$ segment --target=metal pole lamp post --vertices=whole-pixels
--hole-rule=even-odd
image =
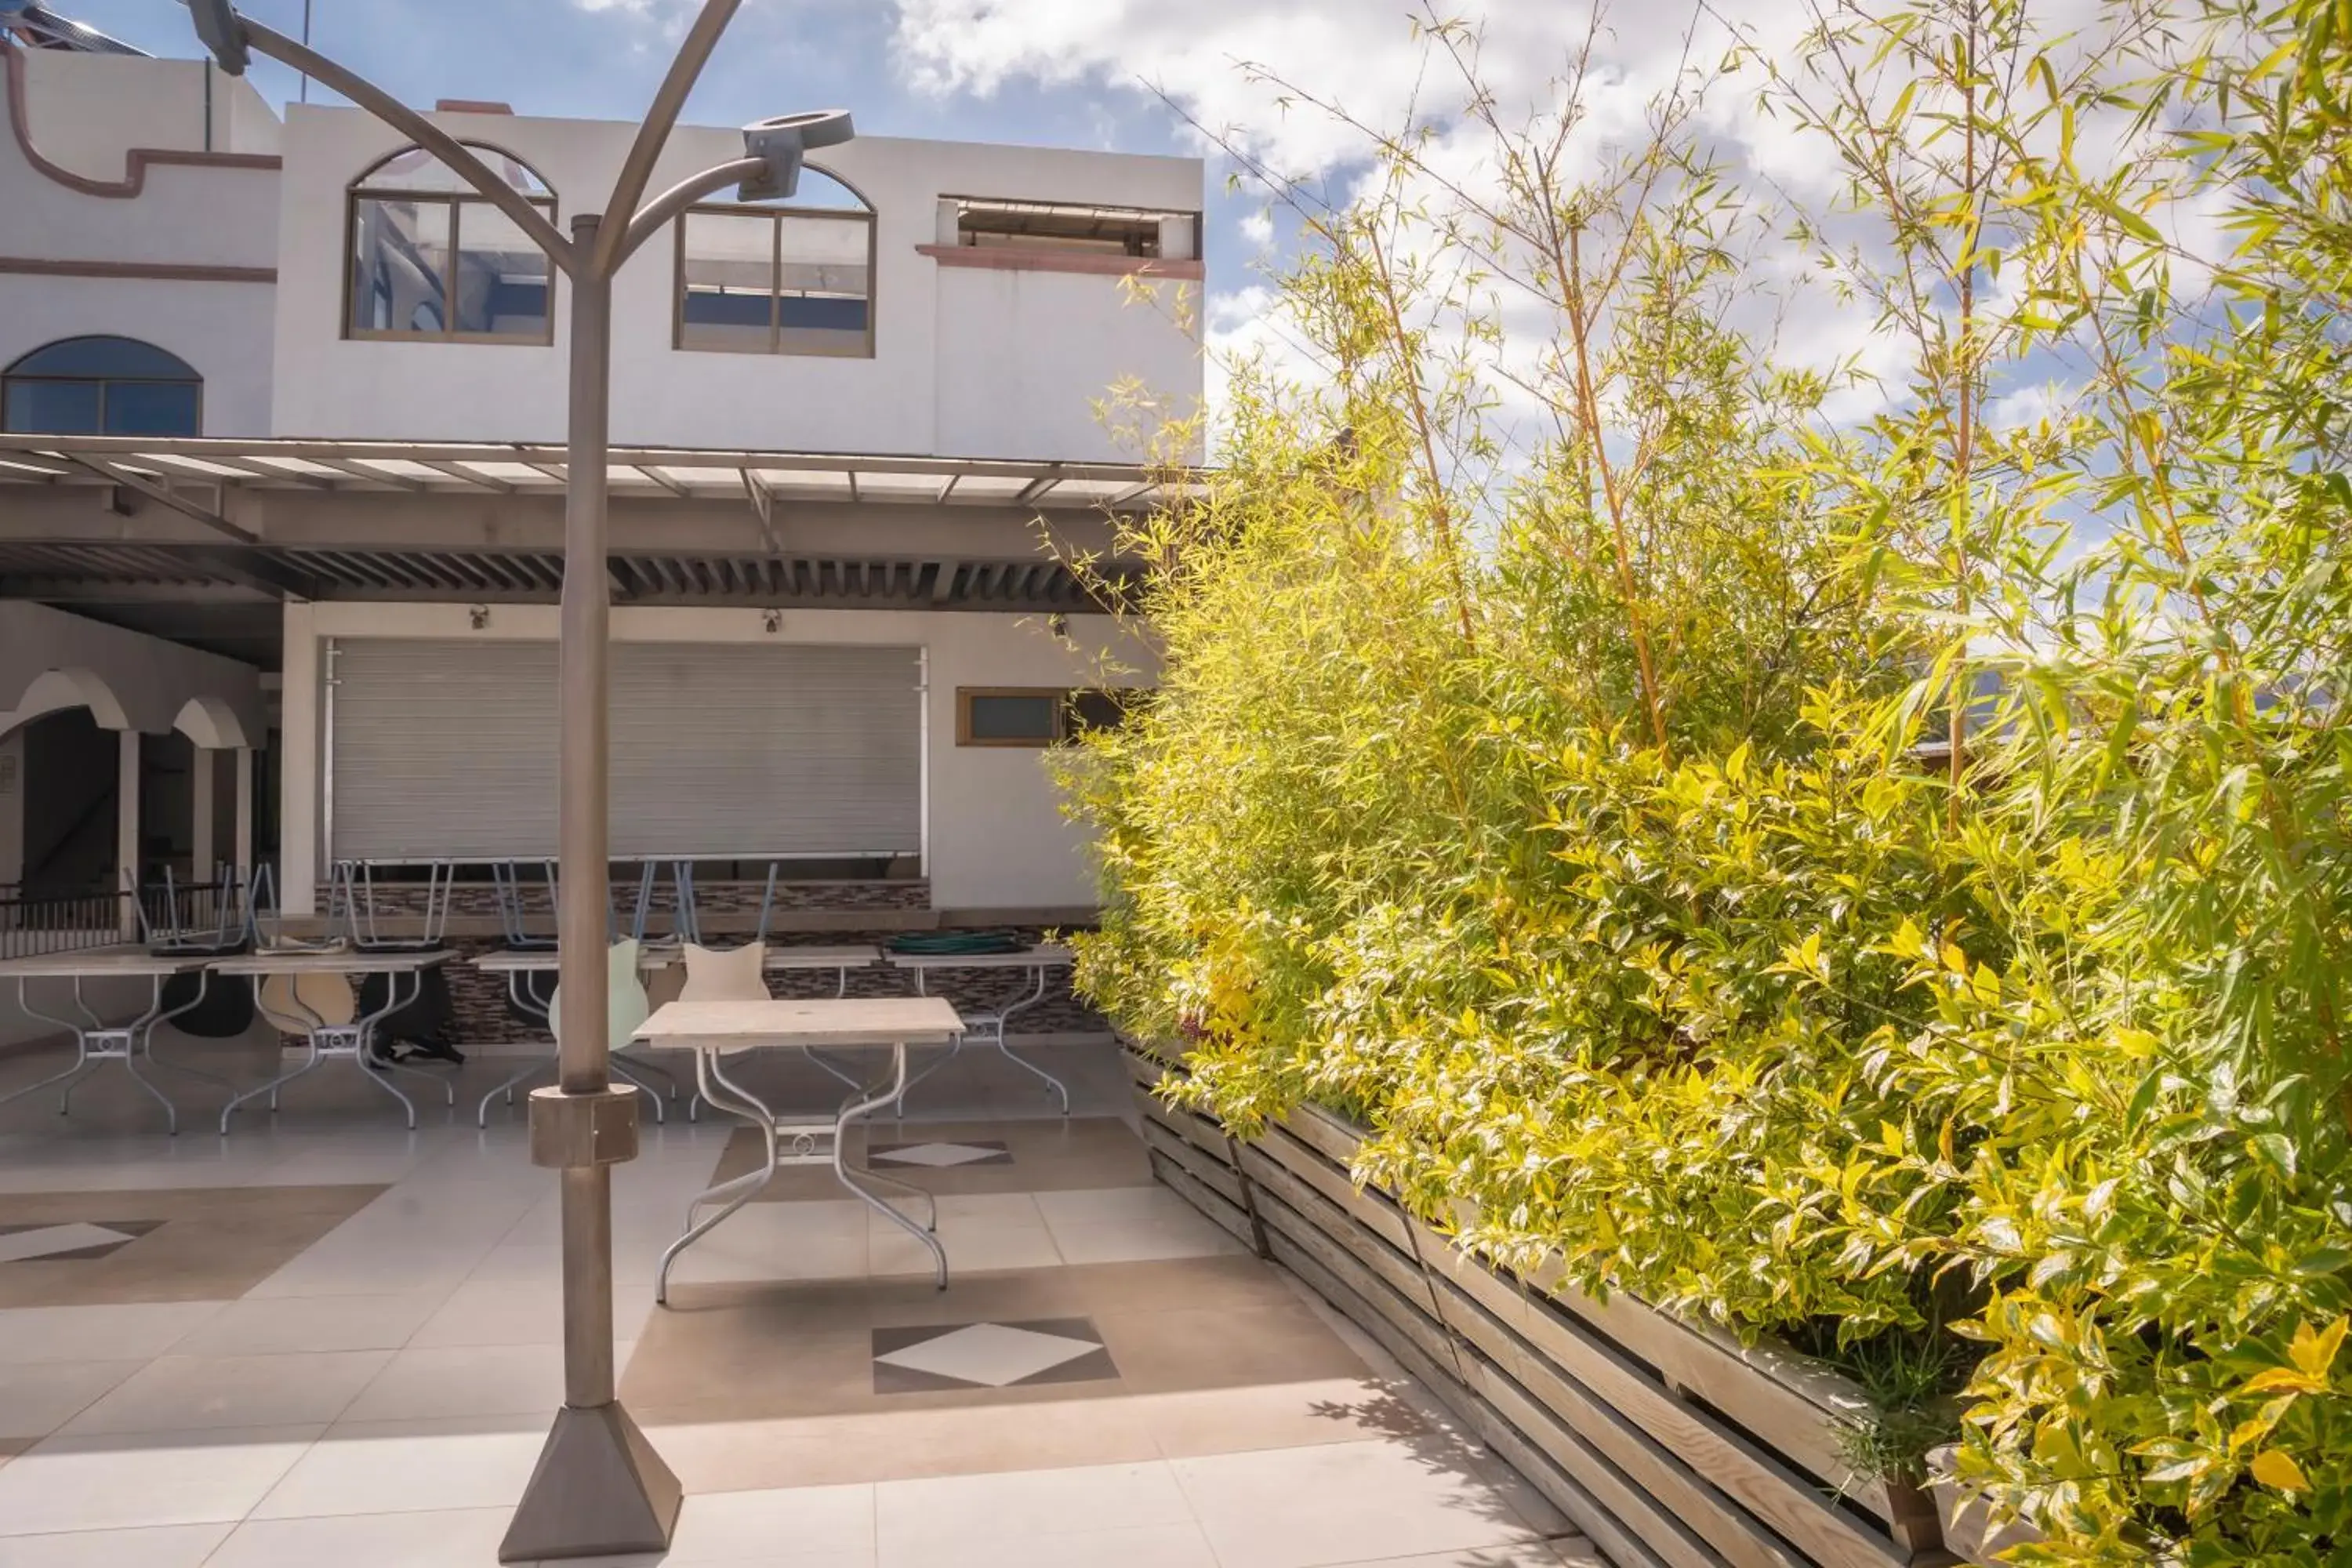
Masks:
[[[745,156],[692,176],[638,206],[654,166],[690,89],[740,0],[707,0],[650,106],[603,212],[574,216],[570,237],[452,137],[383,91],[306,47],[236,14],[230,0],[189,0],[196,31],[225,72],[241,75],[252,52],[278,60],[342,94],[438,158],[521,227],[572,281],[570,396],[560,647],[560,1081],[530,1096],[531,1160],[561,1173],[566,1395],[499,1552],[503,1563],[666,1550],[682,1499],[679,1485],[614,1397],[610,1167],[637,1154],[635,1091],[610,1086],[605,947],[608,917],[607,812],[608,591],[606,534],[611,279],[633,252],[692,204],[732,184],[750,201],[792,195],[805,151],[846,142],[854,132],[846,111],[820,111],[758,122],[744,129]]]

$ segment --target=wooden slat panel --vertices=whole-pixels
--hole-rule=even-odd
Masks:
[[[1622,1568],[1718,1568],[1707,1553],[1595,1455],[1580,1455],[1565,1465],[1552,1465],[1547,1453],[1545,1464],[1521,1468],[1531,1480],[1566,1482],[1546,1489],[1546,1495]],[[1541,1432],[1547,1425],[1541,1416],[1519,1417],[1462,1384],[1454,1370],[1458,1364],[1450,1350],[1434,1357],[1360,1293],[1360,1285],[1380,1289],[1367,1276],[1347,1277],[1342,1256],[1300,1245],[1278,1230],[1271,1235],[1276,1259],[1302,1278],[1398,1360],[1408,1373],[1443,1398],[1474,1428]],[[1648,1544],[1648,1532],[1677,1544],[1676,1549],[1661,1554]],[[1563,1432],[1565,1451],[1574,1454],[1579,1440]]]
[[[1266,1158],[1260,1145],[1242,1145],[1243,1172],[1261,1194],[1270,1193],[1298,1216],[1299,1223],[1312,1226],[1376,1274],[1417,1312],[1428,1318],[1433,1327],[1439,1326],[1436,1303],[1417,1263],[1366,1229],[1349,1211],[1343,1209],[1281,1165]]]
[[[1317,1149],[1308,1146],[1277,1126],[1254,1145],[1349,1213],[1399,1252],[1411,1257],[1413,1244],[1402,1213],[1381,1197],[1363,1192],[1349,1179],[1346,1163],[1336,1163]]]

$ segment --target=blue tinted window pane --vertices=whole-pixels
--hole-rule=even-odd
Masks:
[[[148,343],[114,336],[89,336],[64,340],[34,351],[9,367],[11,374],[90,378],[197,379],[194,370],[176,356]]]
[[[504,214],[485,203],[466,203],[457,208],[455,329],[463,332],[530,338],[543,338],[549,331],[548,300],[549,262],[544,253]]]
[[[198,387],[189,383],[111,382],[105,384],[104,411],[106,435],[175,437],[200,435]]]
[[[12,377],[6,382],[5,424],[9,431],[52,434],[101,434],[100,385],[94,382],[22,380]]]
[[[451,237],[452,204],[429,198],[415,201],[364,199],[352,202],[352,277],[350,293],[351,327],[355,330],[441,331],[446,320],[443,290]]]

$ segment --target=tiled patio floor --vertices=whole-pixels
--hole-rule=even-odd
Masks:
[[[625,1397],[689,1492],[673,1551],[641,1563],[845,1568],[1534,1568],[1601,1562],[1530,1489],[1455,1432],[1421,1390],[1296,1286],[1150,1182],[1110,1052],[1066,1047],[1038,1057],[1071,1080],[1077,1115],[1062,1121],[1001,1060],[970,1058],[925,1084],[908,1120],[870,1127],[874,1158],[937,1194],[954,1283],[934,1291],[919,1249],[814,1171],[793,1171],[683,1258],[666,1310],[653,1306],[651,1274],[690,1194],[755,1159],[754,1141],[730,1124],[686,1122],[682,1100],[615,1179],[616,1322]],[[520,1106],[475,1129],[472,1103],[514,1064],[489,1058],[453,1074],[459,1110],[435,1103],[411,1134],[390,1100],[346,1070],[317,1073],[223,1141],[199,1113],[220,1091],[173,1080],[189,1132],[164,1138],[151,1104],[110,1068],[77,1093],[70,1119],[42,1096],[0,1108],[0,1568],[488,1568],[562,1390],[555,1183],[527,1163]],[[246,1083],[276,1059],[267,1044],[184,1042],[175,1056]],[[759,1080],[787,1104],[826,1104],[825,1080],[778,1062]],[[0,1057],[0,1092],[55,1069],[60,1056]]]

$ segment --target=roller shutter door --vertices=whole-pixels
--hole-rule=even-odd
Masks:
[[[611,648],[611,848],[615,857],[740,858],[916,853],[920,844],[921,719],[918,650],[861,647],[617,643]],[[379,860],[536,858],[556,852],[557,658],[552,643],[346,639],[332,647],[328,814],[331,858]]]

